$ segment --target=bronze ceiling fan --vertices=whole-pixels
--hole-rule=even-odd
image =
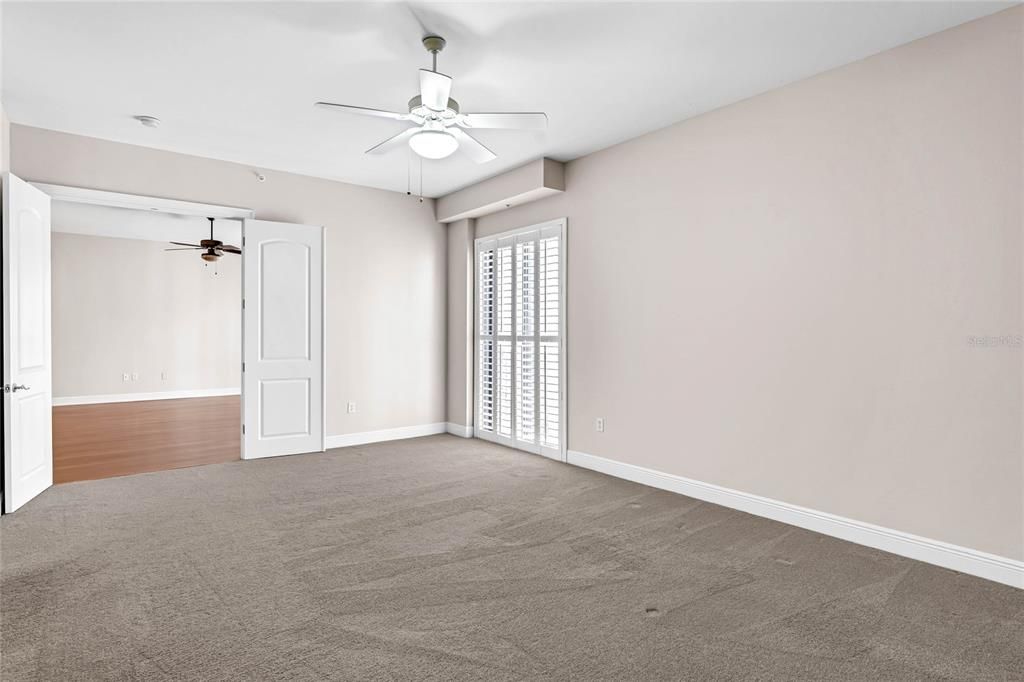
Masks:
[[[201,239],[200,244],[190,244],[178,242],[169,242],[182,248],[175,248],[165,249],[165,251],[190,250],[204,250],[200,257],[207,262],[215,262],[225,253],[230,253],[239,255],[242,253],[240,248],[236,246],[226,244],[214,238],[214,218],[208,217],[210,224],[210,239]]]

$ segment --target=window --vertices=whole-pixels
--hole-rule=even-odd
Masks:
[[[476,347],[477,363],[475,436],[562,460],[564,448],[564,236],[565,220],[560,220],[476,241]]]

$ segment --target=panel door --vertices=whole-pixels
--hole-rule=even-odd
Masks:
[[[243,458],[247,459],[321,451],[324,447],[324,363],[323,352],[324,318],[324,242],[323,227],[246,219],[243,229]]]
[[[3,238],[4,330],[4,510],[11,513],[53,484],[51,423],[52,419],[51,358],[50,197],[12,174],[6,173],[3,179]]]

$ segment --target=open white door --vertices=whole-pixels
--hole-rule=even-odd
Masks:
[[[4,510],[13,512],[53,484],[51,424],[52,420],[51,367],[51,320],[50,197],[8,172],[3,178],[3,284],[4,298],[3,337],[4,385]]]
[[[243,458],[248,459],[320,451],[324,450],[324,363],[323,359],[324,243],[322,227],[245,219],[243,229]]]

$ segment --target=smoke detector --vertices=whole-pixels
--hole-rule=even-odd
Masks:
[[[152,116],[146,115],[137,115],[133,118],[144,126],[152,128],[156,128],[160,126],[161,122],[158,118]]]

